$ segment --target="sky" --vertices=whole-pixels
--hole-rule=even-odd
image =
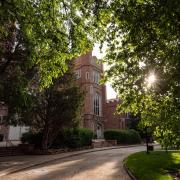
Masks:
[[[102,59],[105,55],[106,44],[102,49],[102,52],[100,52],[99,45],[97,44],[96,43],[93,49],[92,54],[92,55],[97,57],[98,59]],[[109,82],[107,82],[106,85],[107,99],[111,99],[116,98],[116,93],[112,87],[111,88],[111,83]],[[105,63],[104,65],[104,68],[105,70],[109,68],[108,67]]]

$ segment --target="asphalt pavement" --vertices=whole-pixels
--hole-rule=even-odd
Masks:
[[[119,179],[126,180],[130,180],[130,178],[126,172],[123,167],[123,159],[127,157],[130,153],[131,154],[135,152],[146,150],[144,145],[140,145],[136,146],[122,146],[103,148],[99,148],[87,150],[72,152],[65,153],[53,155],[24,156],[2,157],[0,159],[0,179],[3,180],[45,180],[58,179],[62,180],[66,179],[81,180],[87,179],[88,180],[94,179],[101,180],[114,180]]]

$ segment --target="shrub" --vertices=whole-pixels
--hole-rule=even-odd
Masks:
[[[67,129],[60,131],[58,135],[54,141],[52,145],[53,148],[59,148],[64,147],[73,148],[77,148],[85,146],[91,145],[91,141],[93,137],[93,132],[89,129],[82,128],[79,128],[75,129]]]
[[[37,133],[34,133],[30,131],[30,132],[23,133],[22,137],[21,138],[22,143],[27,143],[36,145],[35,146],[35,148],[41,148],[42,144],[42,133],[41,132]]]
[[[91,145],[91,141],[93,137],[93,133],[90,129],[82,128],[78,128],[76,129],[67,129],[59,131],[58,135],[57,136],[53,142],[51,146],[53,148],[78,148]],[[34,144],[35,146],[35,148],[41,148],[42,140],[42,134],[41,132],[37,133],[27,132],[28,133],[24,133],[21,139],[22,142],[25,143]]]
[[[117,140],[117,143],[120,144],[133,144],[140,143],[141,141],[141,140],[140,136],[138,132],[132,129],[126,130],[110,129],[111,130],[107,130],[104,132],[104,136],[106,140]]]
[[[91,145],[91,141],[93,137],[93,133],[90,129],[82,128],[78,128],[80,129],[75,129],[75,134],[79,136],[81,140],[81,146],[86,146]]]

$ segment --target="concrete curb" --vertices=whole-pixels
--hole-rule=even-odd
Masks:
[[[4,176],[16,173],[27,169],[30,168],[40,165],[44,164],[58,160],[76,156],[89,153],[94,152],[109,150],[114,149],[128,148],[133,147],[145,146],[144,144],[141,144],[137,145],[121,146],[110,147],[106,148],[97,148],[89,150],[85,150],[76,152],[74,152],[67,154],[69,153],[64,153],[64,156],[60,157],[52,157],[52,159],[46,160],[45,160],[38,162],[30,164],[28,164],[28,162],[17,167],[13,167],[4,171],[0,172],[0,177],[3,176]],[[63,155],[61,154],[60,154],[58,155]]]
[[[123,161],[123,167],[124,169],[132,180],[138,180],[136,178],[131,172],[128,167],[127,168],[125,161],[126,163],[127,158],[126,157]]]

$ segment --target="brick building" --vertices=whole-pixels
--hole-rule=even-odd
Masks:
[[[76,59],[74,65],[75,63],[75,72],[77,80],[78,85],[85,91],[86,95],[85,94],[84,106],[82,110],[82,126],[88,128],[92,129],[93,131],[97,136],[97,138],[103,138],[103,135],[104,129],[121,129],[125,128],[125,122],[126,116],[123,114],[120,115],[116,114],[115,116],[115,110],[118,103],[120,103],[119,99],[107,100],[106,95],[106,86],[104,85],[100,85],[99,81],[102,77],[103,73],[103,66],[101,62],[94,56],[93,57],[91,52],[89,53],[81,56]]]
[[[116,108],[119,103],[120,105],[120,100],[118,99],[111,99],[106,101],[106,105],[105,109],[106,109],[105,113],[106,119],[105,124],[104,122],[105,129],[125,129],[126,127],[126,121],[128,118],[128,114],[116,114]]]
[[[82,122],[81,126],[83,127],[92,129],[97,138],[103,138],[104,129],[123,129],[126,127],[126,123],[127,116],[124,114],[115,114],[115,110],[117,106],[120,102],[120,100],[116,99],[107,100],[106,93],[106,86],[99,83],[100,79],[102,78],[103,72],[103,66],[101,62],[94,56],[93,57],[91,52],[78,58],[74,60],[76,79],[77,77],[77,83],[82,89],[86,93],[85,97],[84,104],[82,111]],[[23,127],[17,126],[18,127],[9,126],[5,127],[0,125],[0,135],[3,135],[3,140],[19,140],[23,132],[29,131],[27,127]],[[4,104],[0,103],[0,118],[7,115],[7,107],[4,106]]]

